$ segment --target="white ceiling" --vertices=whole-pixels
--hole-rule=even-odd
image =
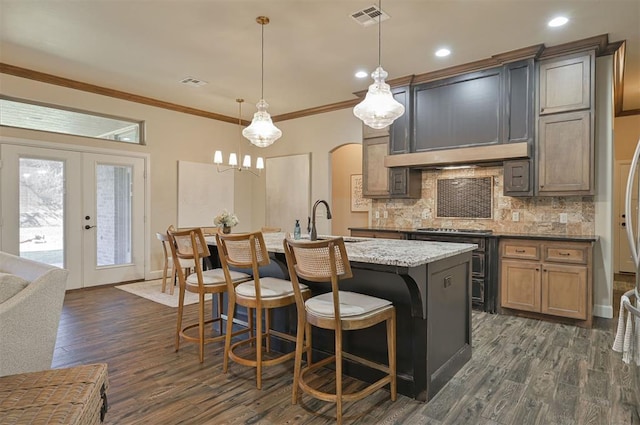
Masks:
[[[221,114],[237,117],[236,97],[245,98],[244,118],[249,119],[260,96],[261,28],[255,21],[256,16],[267,15],[272,22],[264,28],[264,94],[272,116],[354,99],[353,93],[365,89],[372,80],[354,78],[356,70],[372,71],[377,64],[377,25],[363,27],[350,18],[351,13],[377,3],[372,0],[9,0],[0,0],[0,62]],[[640,108],[640,0],[574,0],[570,1],[520,0],[384,0],[381,8],[392,18],[382,23],[382,64],[392,78],[424,73],[487,58],[493,55],[541,43],[550,46],[608,33],[610,42],[627,40],[624,110]],[[546,22],[560,13],[571,20],[563,28],[548,28]],[[189,87],[178,82],[188,76],[208,81],[204,87]],[[448,58],[435,58],[434,51],[441,46],[448,46],[453,52]]]

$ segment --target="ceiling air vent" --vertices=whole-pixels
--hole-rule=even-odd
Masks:
[[[373,25],[378,23],[378,20],[384,21],[390,18],[390,16],[376,6],[373,5],[358,11],[351,14],[351,18],[363,26],[368,26]]]
[[[200,87],[206,85],[207,83],[206,81],[198,79],[191,77],[185,77],[184,79],[180,80],[180,83],[191,86],[196,87]]]

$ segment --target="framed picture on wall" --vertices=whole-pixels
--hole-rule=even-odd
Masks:
[[[350,195],[351,199],[351,212],[368,212],[370,208],[370,199],[363,198],[362,193],[362,177],[361,173],[356,175],[351,175]]]

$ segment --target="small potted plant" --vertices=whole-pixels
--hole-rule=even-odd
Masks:
[[[217,215],[214,219],[214,224],[218,227],[222,227],[223,233],[227,234],[230,233],[232,227],[236,226],[239,222],[238,218],[234,213],[230,213],[225,209],[221,214]]]

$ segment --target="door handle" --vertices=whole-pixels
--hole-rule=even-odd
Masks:
[[[96,227],[94,224],[94,226],[86,225],[85,224],[84,229],[88,229],[86,230]]]

